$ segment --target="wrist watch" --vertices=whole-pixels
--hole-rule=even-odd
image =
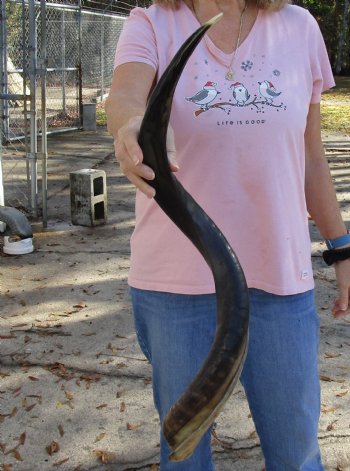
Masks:
[[[343,246],[349,243],[350,243],[350,236],[349,229],[347,233],[347,234],[344,235],[334,239],[326,239],[325,241],[328,249],[330,250],[335,249],[339,247]]]

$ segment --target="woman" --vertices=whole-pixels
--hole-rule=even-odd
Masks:
[[[251,320],[249,350],[241,377],[260,439],[267,471],[322,470],[317,434],[320,403],[317,358],[319,324],[315,309],[307,216],[309,211],[324,238],[334,240],[336,246],[346,246],[350,240],[340,214],[320,136],[320,94],[334,85],[325,47],[317,23],[307,11],[281,0],[159,0],[148,9],[135,8],[130,14],[118,43],[113,81],[106,107],[109,130],[115,139],[116,154],[123,172],[138,189],[136,200],[136,226],[131,241],[131,268],[129,279],[137,333],[141,348],[152,364],[154,400],[161,419],[194,377],[209,350],[215,330],[215,291],[210,271],[194,247],[162,212],[153,199],[154,190],[146,181],[155,178],[152,170],[142,163],[142,153],[137,143],[137,136],[150,91],[184,40],[201,24],[222,11],[225,15],[208,32],[189,60],[176,89],[169,129],[169,160],[180,181],[222,230],[237,254],[243,267],[249,288]],[[169,448],[161,435],[161,470],[212,471],[209,431],[203,438],[192,457],[182,463],[168,461]],[[350,282],[350,260],[335,263],[340,292],[333,311],[335,318],[347,314]]]

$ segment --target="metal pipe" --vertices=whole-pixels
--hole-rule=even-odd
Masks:
[[[66,87],[65,80],[66,82],[65,65],[66,45],[65,24],[65,14],[64,9],[61,14],[61,51],[62,63],[61,61],[62,69],[62,107],[64,114],[66,111]]]
[[[56,129],[49,131],[46,132],[47,137],[48,136],[52,135],[56,135],[72,131],[78,130],[81,128],[77,126],[73,127]],[[13,137],[9,138],[9,142],[21,141],[25,139],[27,137],[24,135],[20,135]],[[40,138],[42,134],[39,131],[37,135]]]
[[[4,2],[3,0],[1,3],[1,22],[0,29],[1,27],[0,36],[0,70],[1,90],[2,94],[4,91],[4,62],[6,59],[4,44],[4,31],[6,28],[6,14]],[[0,206],[4,206],[4,190],[3,183],[2,160],[2,150],[3,130],[4,124],[3,120],[4,112],[4,99],[1,97],[0,104],[1,121],[0,128]],[[6,228],[6,224],[2,221],[0,221],[0,231],[3,232]]]
[[[0,69],[1,77],[1,92],[4,94],[8,94],[8,84],[7,51],[7,23],[5,3],[3,0],[1,3],[1,37],[0,41],[1,45],[1,71]],[[7,141],[9,137],[9,110],[8,101],[5,99],[1,101],[1,110],[2,130],[2,134],[1,138],[3,142]]]
[[[78,85],[77,89],[78,93],[77,99],[78,105],[80,126],[83,127],[83,90],[82,83],[83,79],[82,74],[82,13],[82,4],[81,0],[78,0],[78,4],[79,8],[78,13],[78,61],[77,65],[78,73],[77,75]]]
[[[37,136],[36,100],[36,82],[37,60],[36,20],[35,9],[35,4],[34,0],[29,0],[29,48],[30,64],[29,68],[30,86],[30,151],[27,155],[27,159],[29,159],[31,190],[31,207],[34,217],[37,217],[37,211],[38,207],[37,202]]]
[[[24,141],[25,155],[28,155],[29,151],[29,141],[30,141],[28,125],[28,98],[30,101],[30,95],[26,95],[27,91],[28,71],[26,60],[27,56],[27,50],[25,36],[26,27],[25,2],[26,1],[22,0],[22,14],[21,18],[22,22],[22,50],[23,84],[23,92],[25,95],[23,103],[24,127]],[[27,205],[30,200],[31,191],[30,182],[30,168],[28,159],[26,159],[27,190]]]
[[[101,60],[101,94],[100,99],[101,103],[103,101],[104,91],[104,63],[105,59],[104,44],[104,13],[101,17],[101,52],[100,56]]]
[[[41,13],[41,122],[42,120],[41,131],[42,135],[41,140],[42,175],[42,220],[43,228],[47,227],[47,184],[47,163],[48,159],[47,144],[47,123],[46,100],[47,72],[46,74],[47,56],[47,43],[46,4],[45,0],[41,0],[41,5],[40,9]]]

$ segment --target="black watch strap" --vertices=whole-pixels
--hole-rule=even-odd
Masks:
[[[323,252],[323,258],[326,264],[330,266],[331,265],[339,261],[342,261],[347,259],[350,258],[350,247],[345,247],[347,248],[337,249],[333,249],[327,250]]]

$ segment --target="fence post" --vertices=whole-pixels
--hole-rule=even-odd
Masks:
[[[104,63],[105,59],[104,44],[104,14],[102,14],[101,19],[101,55],[100,53],[101,61],[101,94],[100,99],[101,103],[103,101],[104,91]]]
[[[61,65],[62,69],[62,105],[63,113],[67,112],[66,111],[66,83],[65,85],[66,77],[65,69],[66,65],[65,59],[66,53],[66,43],[65,22],[65,11],[63,10],[61,14],[61,53],[62,61]]]
[[[34,217],[37,217],[37,192],[38,194],[37,185],[37,128],[36,105],[36,83],[37,61],[37,51],[36,28],[35,1],[33,0],[29,0],[29,48],[30,64],[29,68],[30,82],[30,151],[26,158],[29,159],[31,186],[31,209]]]
[[[7,57],[5,44],[6,38],[6,12],[4,2],[1,2],[1,20],[0,53],[0,69],[1,89],[1,93],[5,93],[5,64],[7,61]],[[3,98],[1,98],[0,103],[1,103],[0,110],[1,115],[0,134],[0,206],[4,206],[4,192],[3,183],[2,160],[2,145],[4,126],[4,121],[5,109],[4,105],[7,101]],[[5,223],[0,221],[0,232],[5,231],[6,227]]]
[[[4,206],[4,197],[3,182],[2,163],[2,143],[0,139],[0,206]],[[4,232],[6,228],[6,224],[5,223],[0,221],[0,232]]]
[[[84,126],[83,125],[83,92],[82,83],[83,79],[82,74],[82,4],[81,0],[78,0],[78,57],[78,62],[77,66],[78,72],[78,97],[79,113],[80,127]]]
[[[6,20],[7,22],[6,13],[5,3],[3,0],[1,3],[1,36],[0,40],[1,46],[1,63],[0,67],[1,79],[1,94],[8,94],[8,82],[7,59],[7,29]],[[1,128],[2,134],[1,138],[4,143],[9,139],[9,116],[8,103],[7,98],[1,97],[1,122],[2,120]]]
[[[41,55],[40,59],[41,77],[41,119],[42,123],[41,126],[41,147],[42,169],[42,224],[45,229],[47,226],[47,188],[48,186],[47,177],[47,123],[46,96],[47,74],[47,41],[46,8],[46,4],[45,0],[41,0],[40,6],[41,16]]]

